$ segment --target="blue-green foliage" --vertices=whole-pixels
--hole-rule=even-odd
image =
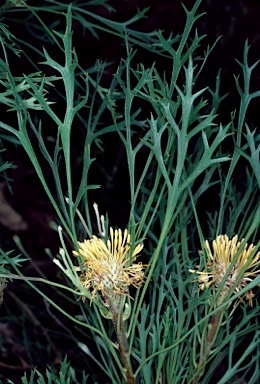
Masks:
[[[93,219],[89,205],[89,191],[100,187],[89,183],[89,172],[99,159],[93,156],[94,148],[101,149],[117,132],[125,149],[130,194],[128,227],[134,243],[144,241],[144,256],[148,260],[144,286],[131,294],[131,314],[125,325],[129,344],[129,350],[137,383],[193,383],[196,362],[203,351],[210,317],[239,298],[240,293],[235,293],[216,309],[216,295],[211,288],[200,293],[194,276],[189,271],[198,263],[202,270],[206,265],[205,238],[211,240],[217,235],[227,233],[229,237],[237,233],[241,239],[252,240],[258,246],[260,169],[259,158],[260,145],[257,131],[249,127],[246,121],[248,108],[252,100],[260,96],[260,91],[250,93],[251,74],[258,62],[250,66],[248,62],[248,42],[244,48],[243,60],[239,65],[242,70],[242,79],[236,77],[235,82],[241,102],[228,123],[220,123],[219,109],[226,96],[220,94],[221,76],[218,72],[214,91],[205,87],[198,89],[198,80],[211,49],[206,50],[203,57],[198,52],[204,38],[196,33],[196,22],[202,15],[198,13],[201,0],[197,0],[190,11],[183,5],[187,20],[181,35],[167,37],[161,32],[142,33],[135,30],[132,25],[146,14],[147,10],[140,11],[124,24],[106,19],[89,10],[91,4],[102,4],[112,11],[106,1],[74,2],[69,6],[54,0],[45,2],[48,8],[22,5],[30,21],[33,15],[39,23],[32,28],[33,34],[39,29],[46,40],[53,43],[64,59],[58,63],[46,49],[36,52],[43,58],[32,73],[20,77],[14,76],[8,62],[9,50],[23,55],[23,44],[10,34],[7,25],[1,24],[0,32],[2,49],[0,60],[1,71],[0,102],[9,108],[10,113],[16,114],[16,123],[12,125],[4,115],[0,120],[1,130],[14,138],[26,151],[55,210],[60,224],[75,248],[82,229],[77,210],[82,214],[92,235]],[[259,356],[258,305],[249,311],[247,305],[242,303],[237,323],[232,324],[232,308],[226,311],[214,347],[204,365],[208,364],[201,383],[211,383],[216,368],[225,360],[227,369],[219,384],[241,382],[246,376],[251,384],[258,382]],[[88,357],[93,359],[110,383],[124,383],[126,379],[116,344],[113,340],[113,327],[105,317],[103,305],[80,303],[81,317],[74,318],[32,283],[31,284],[43,297],[72,320],[89,330],[96,347],[95,354],[80,340],[78,345]],[[109,87],[102,87],[102,75],[108,64],[99,61],[95,68],[82,68],[73,47],[73,20],[79,22],[82,28],[96,36],[100,30],[121,38],[126,50]],[[22,378],[22,383],[76,383],[73,371],[64,359],[59,374],[46,370],[46,378],[36,370]],[[85,130],[84,142],[80,144],[81,158],[80,181],[75,186],[72,162],[72,135],[76,122],[80,122]],[[161,70],[157,59],[147,67],[142,64],[134,64],[135,50],[150,51],[157,58],[163,57],[168,63],[168,71]],[[41,12],[54,12],[67,22],[64,30],[58,25],[48,26],[41,16]],[[52,152],[49,148],[40,116],[47,116],[54,128],[51,139],[54,144]],[[246,186],[244,193],[240,193],[234,175],[242,163]],[[42,157],[48,166],[55,182],[56,194],[54,198],[49,181],[43,172]],[[47,91],[54,93],[63,106],[62,113],[57,114],[54,104],[47,96]],[[6,259],[19,274],[21,258],[7,254]],[[212,206],[207,215],[198,207],[212,194]],[[72,264],[69,253],[65,251],[63,270],[72,282],[72,275],[65,269]],[[238,359],[234,359],[234,351],[240,348],[241,342],[245,346]],[[44,76],[42,65],[48,66],[55,75]],[[260,283],[257,277],[241,293],[255,287]],[[62,159],[65,165],[65,187],[60,165]],[[7,274],[5,263],[0,261],[1,274]],[[105,124],[102,117],[109,112],[110,124]],[[7,16],[14,10],[1,7]],[[37,147],[30,138],[32,133],[37,140]],[[64,91],[61,95],[55,88],[57,84]],[[38,146],[43,156],[38,156]],[[246,344],[249,334],[251,342]],[[75,285],[68,288],[73,292]]]

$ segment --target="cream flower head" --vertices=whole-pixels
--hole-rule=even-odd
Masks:
[[[88,240],[78,243],[79,247],[79,251],[73,251],[74,256],[81,256],[82,260],[82,272],[80,276],[81,283],[86,289],[90,291],[93,299],[96,295],[99,290],[107,306],[109,299],[115,295],[129,295],[128,291],[130,285],[137,287],[143,283],[144,277],[143,266],[141,262],[135,264],[136,255],[143,249],[143,244],[137,245],[131,253],[131,237],[126,228],[123,233],[121,229],[114,230],[110,227],[110,237],[106,242],[102,239],[95,236]]]
[[[260,252],[256,253],[254,257],[251,257],[255,247],[252,243],[249,247],[247,242],[242,249],[239,249],[242,243],[244,239],[238,242],[238,236],[236,235],[230,240],[227,235],[219,235],[212,243],[213,253],[207,240],[205,243],[205,247],[207,252],[207,266],[204,271],[190,270],[191,273],[196,273],[198,276],[197,280],[200,284],[199,288],[203,290],[213,285],[214,289],[218,289],[219,285],[223,280],[234,258],[236,257],[236,261],[225,282],[222,291],[225,297],[235,285],[235,291],[238,292],[248,284],[260,271],[254,269],[260,265]],[[254,295],[250,289],[245,295],[246,300],[248,300],[250,306],[252,306],[252,299]]]

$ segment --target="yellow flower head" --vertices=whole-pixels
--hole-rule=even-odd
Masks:
[[[207,240],[205,244],[208,258],[207,263],[207,268],[203,271],[190,270],[190,272],[198,274],[198,280],[200,284],[200,289],[202,290],[213,285],[216,290],[224,278],[234,258],[236,257],[236,261],[227,278],[224,284],[223,289],[224,294],[228,294],[235,285],[235,291],[238,292],[250,282],[260,271],[254,269],[260,265],[260,251],[252,258],[251,256],[255,247],[252,243],[249,247],[247,243],[245,245],[239,252],[238,257],[237,254],[238,250],[244,239],[242,241],[238,241],[238,237],[236,234],[230,241],[228,235],[219,235],[212,243],[213,253]],[[246,300],[248,300],[250,306],[252,306],[252,299],[254,295],[250,289],[245,295]]]
[[[96,292],[100,291],[107,304],[107,300],[114,295],[128,295],[128,287],[132,285],[137,288],[143,282],[144,276],[142,263],[133,263],[137,254],[143,249],[143,244],[137,245],[131,254],[130,252],[131,246],[131,238],[126,228],[123,234],[120,229],[116,230],[110,229],[110,237],[106,242],[102,239],[94,236],[89,240],[84,240],[84,242],[79,242],[79,252],[73,251],[74,256],[81,256],[83,260],[83,271],[80,277],[81,283],[87,290],[91,290],[92,298],[96,297]]]

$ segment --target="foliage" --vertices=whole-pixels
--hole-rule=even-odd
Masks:
[[[259,206],[259,134],[247,125],[247,112],[251,101],[260,95],[260,91],[250,92],[251,75],[258,62],[248,65],[249,45],[245,43],[243,59],[240,63],[242,78],[234,78],[241,102],[228,123],[222,123],[218,113],[225,97],[220,94],[220,74],[216,79],[216,88],[212,90],[200,85],[199,79],[211,49],[206,50],[201,56],[202,36],[198,36],[194,26],[201,15],[198,11],[201,0],[197,0],[190,11],[183,5],[186,21],[182,35],[166,37],[162,32],[141,33],[132,28],[132,24],[144,17],[146,10],[137,12],[134,17],[124,23],[108,20],[89,10],[90,5],[102,4],[112,11],[106,2],[96,1],[83,3],[75,1],[69,6],[53,0],[39,7],[20,2],[6,2],[1,11],[6,17],[5,24],[1,23],[1,64],[0,100],[8,109],[8,114],[1,117],[0,126],[3,133],[13,136],[26,152],[57,215],[62,251],[52,257],[67,277],[67,286],[38,278],[25,280],[47,301],[82,328],[94,342],[96,350],[90,349],[84,339],[78,339],[78,345],[85,354],[93,360],[108,382],[119,383],[128,381],[114,336],[118,326],[110,322],[111,311],[99,298],[92,299],[89,292],[79,279],[78,271],[82,266],[72,254],[71,249],[78,249],[78,240],[93,236],[96,226],[90,205],[90,192],[100,187],[89,182],[92,169],[99,160],[97,154],[105,149],[117,134],[125,151],[129,185],[129,221],[125,224],[131,235],[132,247],[144,242],[143,261],[147,266],[144,286],[136,290],[130,289],[130,297],[121,297],[118,317],[123,316],[129,357],[136,383],[194,383],[197,375],[196,365],[203,353],[211,320],[221,309],[222,321],[217,331],[214,346],[201,367],[201,383],[236,383],[245,380],[251,384],[258,383],[259,333],[257,296],[252,309],[235,299],[259,285],[259,275],[240,291],[233,290],[219,306],[218,296],[230,272],[223,276],[223,284],[216,290],[210,288],[200,292],[191,270],[198,263],[201,271],[206,264],[205,240],[225,233],[231,237],[237,233],[240,239],[256,243],[255,255],[258,249]],[[81,67],[73,46],[73,21],[96,37],[100,30],[121,38],[125,45],[126,53],[108,87],[102,84],[102,77],[109,64],[99,60],[91,69]],[[58,56],[22,41],[8,31],[8,23],[14,16],[24,12],[31,33],[59,50]],[[81,315],[74,317],[38,287],[39,281],[86,300],[78,302]],[[10,53],[22,56],[35,68],[30,74],[19,75],[9,62]],[[47,371],[47,382],[65,383],[73,382],[73,372],[63,360],[60,376]],[[157,65],[158,59],[149,66],[135,62],[139,51],[151,53],[167,63],[165,72]],[[10,278],[22,277],[20,266],[7,252],[5,258],[15,272]],[[29,379],[22,378],[23,383],[32,382],[38,374],[37,382],[44,383],[43,375],[34,370]],[[226,368],[222,378],[216,378],[216,370],[222,363]],[[46,21],[46,14],[57,15],[54,25]],[[32,52],[41,57],[41,64],[32,63]],[[47,178],[43,170],[48,164],[53,180]],[[74,163],[75,151],[73,144],[77,137],[77,168]],[[50,137],[46,137],[46,125],[53,127]],[[97,212],[98,229],[102,238],[100,218]],[[108,218],[105,223],[107,241]],[[6,279],[7,271],[0,271]],[[207,209],[202,208],[208,200]],[[65,18],[67,26],[62,27]]]
[[[58,383],[63,384],[78,383],[76,378],[75,373],[67,361],[66,356],[64,360],[61,364],[59,373],[53,369],[46,369],[46,381],[44,377],[39,371],[34,369],[30,374],[28,379],[26,373],[21,379],[22,384],[32,384],[36,383],[37,378],[37,384],[49,384],[54,383],[52,384]],[[81,384],[87,384],[87,377],[83,374]],[[8,380],[8,383],[14,384],[12,381]]]

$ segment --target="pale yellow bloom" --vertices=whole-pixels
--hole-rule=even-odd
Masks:
[[[237,293],[249,283],[260,271],[254,269],[260,265],[260,251],[252,258],[252,254],[255,248],[255,247],[252,243],[249,247],[247,242],[244,247],[240,250],[237,256],[238,250],[244,239],[242,241],[238,241],[238,237],[236,234],[230,241],[228,235],[219,235],[212,243],[213,253],[207,240],[205,244],[208,258],[207,261],[207,266],[204,271],[191,270],[189,271],[198,275],[199,286],[201,290],[208,288],[212,285],[217,289],[224,278],[234,258],[236,257],[236,261],[225,281],[222,292],[228,293],[234,286]],[[245,297],[248,301],[250,306],[252,306],[252,299],[254,295],[251,290],[246,292]]]
[[[126,228],[123,234],[120,229],[116,230],[110,229],[110,237],[106,242],[102,239],[94,236],[89,240],[84,240],[84,242],[79,242],[79,251],[73,251],[74,256],[82,256],[83,269],[80,278],[82,284],[86,289],[91,291],[92,299],[96,296],[97,291],[100,291],[105,302],[114,295],[129,295],[128,291],[130,284],[137,288],[144,280],[143,266],[141,262],[135,264],[136,255],[143,249],[143,244],[137,245],[131,253],[131,238]]]

